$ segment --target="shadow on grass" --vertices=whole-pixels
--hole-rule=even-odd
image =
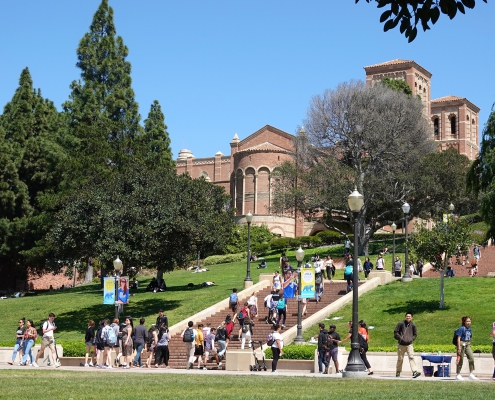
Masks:
[[[434,313],[440,310],[438,300],[432,300],[428,301],[420,300],[411,300],[399,305],[383,310],[383,312],[390,314],[404,314],[408,312],[414,313],[413,315],[425,313]],[[450,309],[450,307],[444,304],[444,308],[440,311],[445,311]]]

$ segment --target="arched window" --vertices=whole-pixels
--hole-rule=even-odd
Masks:
[[[433,122],[434,128],[434,135],[437,136],[439,135],[439,118],[434,118]]]
[[[451,116],[450,120],[451,128],[451,135],[454,136],[456,135],[456,116]]]

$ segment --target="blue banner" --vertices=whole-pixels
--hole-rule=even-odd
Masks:
[[[104,278],[103,293],[103,304],[109,304],[114,305],[115,301],[115,278],[113,277],[106,277]]]
[[[301,271],[301,298],[315,298],[315,272],[314,268],[303,268]]]

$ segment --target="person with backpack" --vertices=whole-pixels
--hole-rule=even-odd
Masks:
[[[249,306],[248,302],[245,302],[239,313],[236,316],[237,319],[239,324],[238,338],[241,339],[244,322],[246,318],[250,319],[250,313]]]
[[[269,319],[271,324],[275,325],[278,315],[278,302],[280,298],[280,292],[278,291],[273,291],[273,293],[270,300],[270,317]]]
[[[168,365],[170,353],[169,350],[170,336],[168,326],[162,325],[159,329],[157,337],[157,343],[155,351],[155,368],[158,368],[165,364],[165,368],[170,368]]]
[[[84,367],[93,367],[96,363],[95,354],[96,356],[95,336],[95,332],[94,327],[95,323],[92,319],[88,322],[88,326],[86,330],[85,337],[86,351],[85,358],[85,362]],[[91,360],[88,365],[88,359],[91,354]]]
[[[237,313],[238,305],[238,301],[237,288],[233,288],[232,291],[232,292],[229,298],[229,307],[235,315],[236,311]]]
[[[205,345],[204,350],[204,361],[205,369],[210,356],[210,353],[220,368],[221,364],[215,346],[216,335],[217,329],[213,327],[214,328],[211,328],[206,336],[204,336],[204,341]]]
[[[285,328],[286,317],[287,313],[287,303],[285,298],[284,297],[283,292],[281,292],[280,297],[277,303],[277,308],[278,318],[275,324],[279,324],[282,318],[282,323],[280,327]]]
[[[226,349],[227,349],[234,327],[234,322],[232,319],[230,314],[229,313],[226,317],[225,321],[226,337]]]
[[[227,332],[225,328],[226,324],[224,320],[222,323],[217,329],[215,336],[215,340],[217,343],[219,348],[218,351],[218,355],[220,363],[226,351]]]
[[[461,369],[462,369],[464,354],[468,358],[469,366],[469,380],[479,380],[473,373],[475,368],[474,363],[474,355],[471,346],[472,333],[471,324],[471,317],[467,316],[463,316],[461,320],[462,325],[457,329],[455,333],[457,344],[457,359],[458,359],[456,371],[456,380],[464,380],[461,374]]]
[[[318,374],[328,374],[328,370],[329,364],[326,355],[329,349],[328,341],[332,339],[331,338],[323,323],[319,323],[319,330],[317,350],[318,350]],[[323,364],[325,368],[323,372]]]
[[[54,332],[57,328],[54,321],[55,319],[55,314],[49,312],[48,320],[41,324],[42,341],[40,350],[37,353],[35,362],[32,364],[34,367],[38,367],[38,360],[40,356],[44,356],[45,348],[48,347],[51,351],[53,360],[52,365],[56,368],[60,367],[61,365],[56,355],[54,336]]]
[[[192,369],[195,358],[194,354],[195,348],[195,341],[198,335],[196,330],[192,328],[194,325],[193,321],[188,321],[188,327],[182,332],[181,336],[185,346],[185,348],[187,363],[186,369]]]
[[[112,368],[111,357],[111,352],[114,347],[117,343],[117,337],[113,329],[110,325],[109,319],[105,319],[103,328],[102,333],[102,337],[104,344],[104,352],[102,368]]]
[[[115,366],[119,366],[119,362],[120,358],[122,355],[122,334],[120,330],[119,322],[119,318],[114,318],[112,323],[110,326],[113,330],[117,339],[117,341],[114,347],[115,348],[115,352],[116,354],[114,362]]]
[[[141,368],[143,365],[141,357],[141,354],[146,342],[147,342],[148,336],[147,328],[144,326],[145,320],[144,318],[140,318],[140,323],[134,330],[134,345],[136,349],[136,354],[134,360],[133,367],[137,367]]]
[[[318,303],[321,299],[323,292],[324,287],[323,278],[323,273],[320,271],[319,273],[315,273],[315,290],[316,302]]]

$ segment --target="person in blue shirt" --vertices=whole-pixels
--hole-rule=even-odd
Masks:
[[[119,283],[120,281],[120,285],[118,289],[118,296],[117,301],[120,303],[128,304],[129,302],[129,295],[130,297],[129,290],[128,282],[127,278],[121,277]]]
[[[457,363],[456,380],[464,380],[460,373],[462,368],[464,354],[467,356],[469,364],[469,379],[474,380],[478,380],[473,373],[474,369],[474,355],[471,346],[472,333],[471,326],[471,317],[465,316],[461,318],[462,324],[456,331],[457,339],[457,357],[458,361]]]

